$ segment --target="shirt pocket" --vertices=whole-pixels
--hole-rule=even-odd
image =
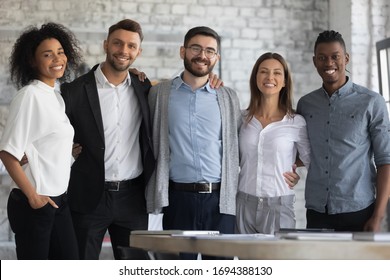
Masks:
[[[362,112],[349,110],[344,110],[339,112],[336,116],[334,124],[334,131],[335,131],[334,135],[340,139],[351,144],[359,145],[366,143],[368,135],[367,121]]]

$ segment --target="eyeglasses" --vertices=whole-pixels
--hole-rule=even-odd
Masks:
[[[193,45],[185,48],[190,50],[193,55],[200,55],[203,50],[205,54],[205,56],[209,59],[210,59],[214,58],[217,53],[217,51],[211,48],[202,48],[201,46],[197,45]]]

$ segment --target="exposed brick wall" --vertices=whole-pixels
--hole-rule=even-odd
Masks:
[[[147,73],[150,78],[155,79],[171,78],[182,70],[182,62],[179,58],[178,49],[187,30],[196,25],[209,25],[222,35],[222,77],[227,85],[237,90],[240,95],[243,108],[247,105],[249,100],[248,85],[248,77],[254,62],[261,53],[268,51],[276,51],[285,56],[292,68],[295,79],[296,99],[318,85],[316,75],[313,71],[311,62],[312,46],[317,33],[328,26],[327,17],[327,1],[316,1],[312,0],[290,1],[253,0],[245,1],[221,0],[173,0],[169,1],[157,0],[128,1],[74,0],[60,2],[49,0],[26,1],[10,0],[1,0],[0,7],[0,48],[0,102],[7,102],[14,92],[13,88],[7,84],[7,62],[12,45],[20,30],[30,24],[39,25],[46,21],[57,21],[72,29],[78,36],[84,49],[86,62],[91,66],[104,58],[102,50],[102,41],[105,37],[107,29],[111,24],[126,17],[140,21],[146,36],[143,44],[144,52],[134,65]]]

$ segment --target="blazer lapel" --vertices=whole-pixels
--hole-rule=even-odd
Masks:
[[[149,119],[150,117],[148,108],[147,99],[145,96],[145,90],[143,89],[137,76],[131,73],[130,72],[131,82],[134,88],[134,91],[136,95],[140,105],[143,122],[146,131],[149,132],[151,128],[150,127],[150,123]]]
[[[90,105],[93,114],[98,128],[99,133],[104,143],[104,133],[102,117],[100,104],[98,94],[97,85],[96,87],[95,77],[93,73],[95,71],[91,71],[92,75],[89,77],[88,81],[85,85],[85,88],[86,92]]]

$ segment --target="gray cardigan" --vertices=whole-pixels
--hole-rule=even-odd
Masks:
[[[155,170],[146,188],[147,208],[148,213],[158,213],[162,212],[162,208],[168,206],[169,202],[168,198],[169,178],[169,163],[170,155],[168,135],[168,106],[172,83],[172,80],[162,82],[157,85],[152,87],[149,94],[149,103],[151,115],[154,153],[157,162]],[[238,97],[232,89],[226,87],[222,87],[217,90],[217,97],[220,109],[222,122],[222,163],[220,201],[220,213],[235,215],[236,211],[236,196],[238,184],[239,166],[238,132],[242,121]]]

